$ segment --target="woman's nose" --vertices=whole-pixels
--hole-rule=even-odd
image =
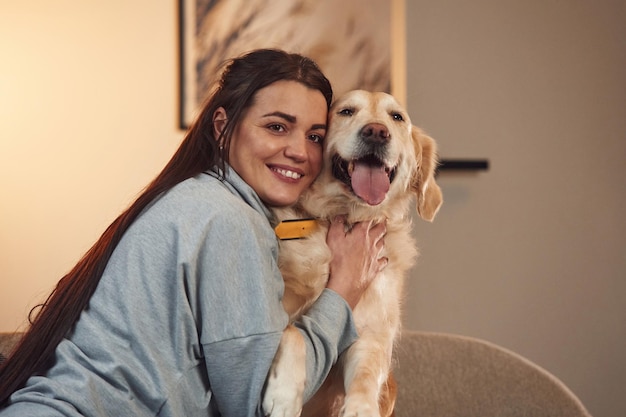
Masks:
[[[299,137],[293,137],[288,140],[285,151],[285,155],[296,160],[301,162],[306,160],[308,155],[307,146],[307,141],[305,137],[297,136]]]

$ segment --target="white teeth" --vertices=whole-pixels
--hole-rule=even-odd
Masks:
[[[298,179],[302,177],[302,175],[292,171],[283,169],[275,169],[275,171],[286,177],[294,179]]]
[[[352,172],[353,174],[355,164],[353,160],[351,160],[348,165],[348,175],[351,176],[352,176]]]

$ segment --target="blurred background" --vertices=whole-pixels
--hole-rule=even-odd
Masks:
[[[443,158],[485,158],[491,162],[488,172],[441,172],[438,179],[446,200],[434,224],[415,219],[415,235],[422,254],[408,281],[404,315],[406,329],[453,333],[485,339],[524,355],[557,376],[575,392],[595,417],[626,416],[626,302],[626,221],[623,215],[626,199],[626,3],[622,0],[504,0],[446,1],[406,0],[406,104],[413,120],[438,141]],[[29,309],[41,300],[169,159],[185,133],[178,128],[178,3],[174,1],[0,1],[0,332],[24,328]]]

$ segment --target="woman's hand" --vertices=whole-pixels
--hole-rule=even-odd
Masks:
[[[344,217],[336,217],[331,223],[328,232],[326,241],[332,253],[332,259],[330,263],[330,276],[326,287],[336,292],[344,298],[353,310],[365,290],[377,274],[387,265],[388,259],[381,256],[384,246],[384,236],[386,232],[386,223],[374,224],[370,222],[362,222],[354,224],[350,230],[346,231],[345,221]]]

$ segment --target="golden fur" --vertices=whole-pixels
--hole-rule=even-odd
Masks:
[[[340,358],[322,387],[302,411],[303,415],[320,416],[391,416],[395,400],[395,383],[390,373],[393,345],[401,326],[401,305],[404,277],[418,254],[411,232],[410,206],[414,195],[418,214],[425,220],[432,221],[442,202],[441,191],[434,178],[437,161],[435,142],[412,124],[406,111],[388,94],[357,90],[348,93],[336,100],[329,113],[329,129],[325,142],[323,170],[321,174],[295,207],[275,210],[280,219],[311,217],[319,219],[320,227],[306,239],[281,241],[279,262],[285,281],[284,305],[293,320],[301,316],[317,298],[326,286],[330,253],[325,241],[329,219],[339,215],[346,215],[348,224],[374,219],[377,223],[387,219],[384,254],[389,260],[388,265],[374,280],[353,311],[355,321],[360,337]],[[285,332],[271,370],[264,400],[264,408],[274,416],[299,415],[305,378],[305,346],[299,331],[290,326]],[[392,179],[385,195],[383,185],[364,192],[353,177],[357,175],[354,160],[364,160],[374,171],[384,169]]]

